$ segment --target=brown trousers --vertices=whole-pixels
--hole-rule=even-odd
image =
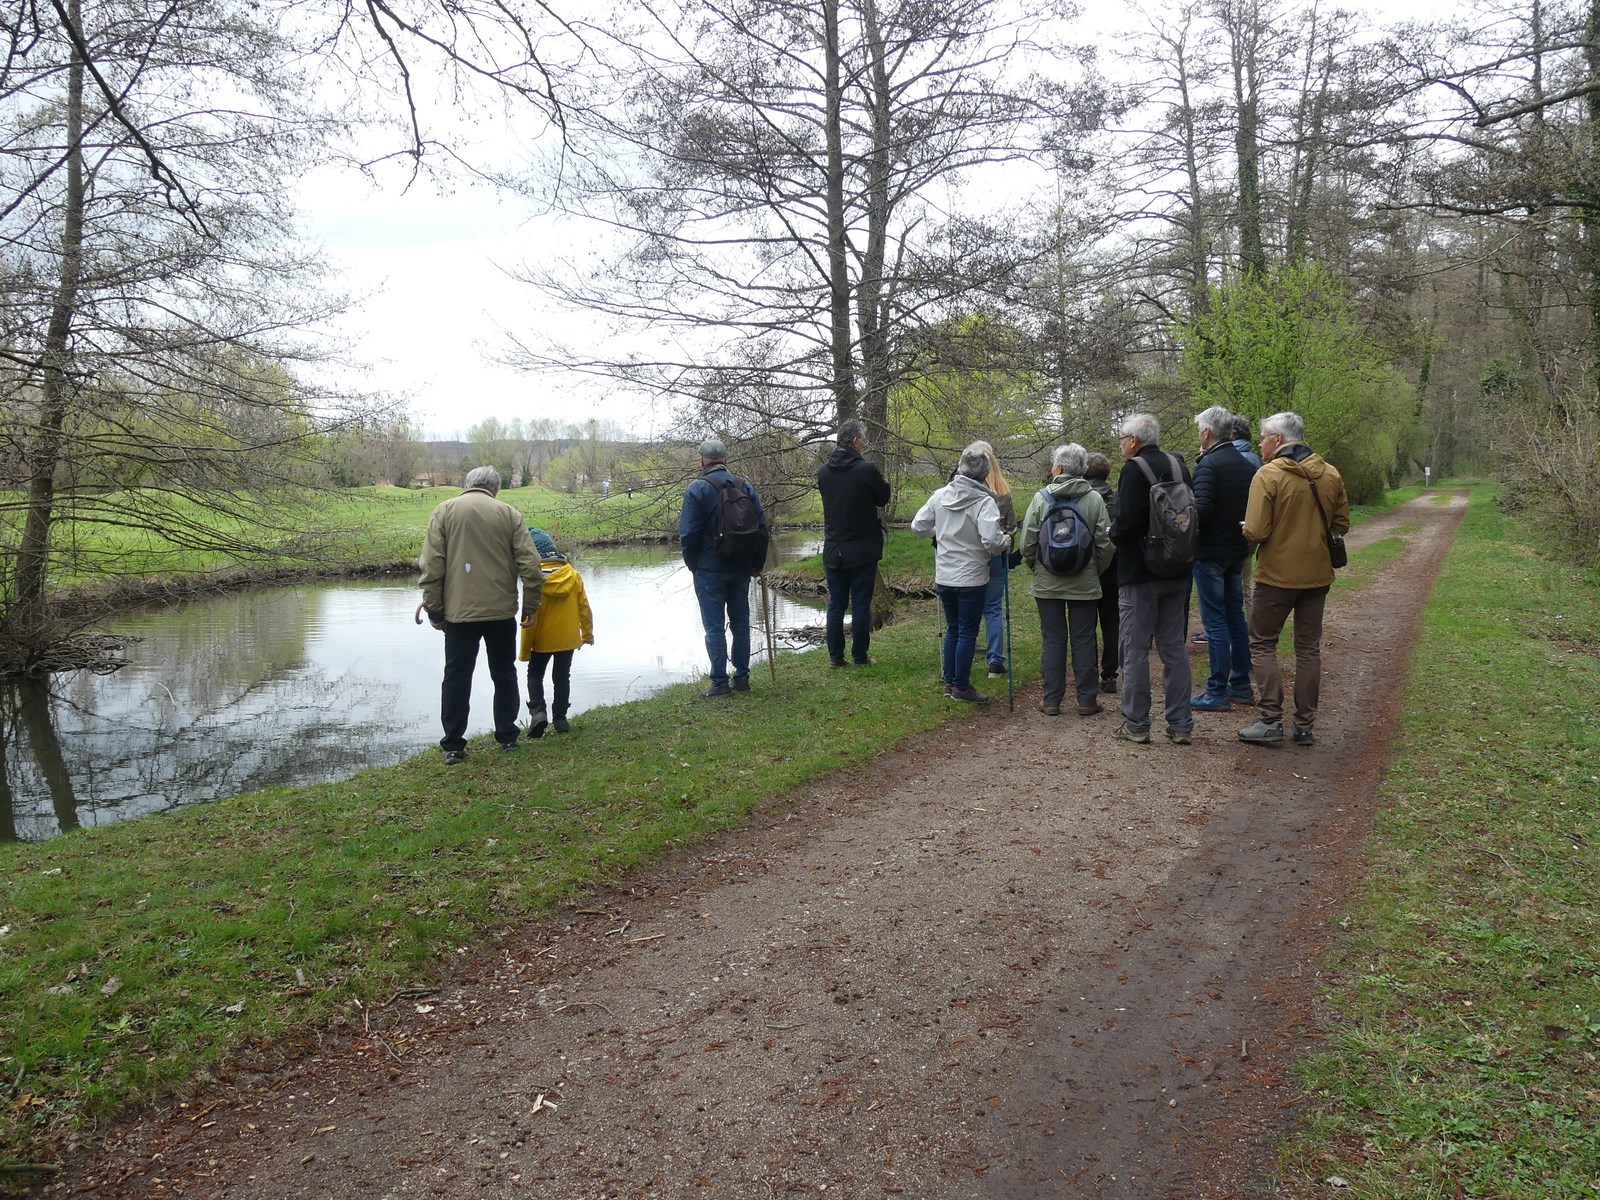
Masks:
[[[1278,665],[1277,647],[1280,635],[1289,615],[1294,616],[1293,639],[1295,662],[1293,727],[1302,730],[1312,730],[1320,697],[1320,646],[1328,587],[1308,589],[1287,589],[1256,582],[1249,620],[1251,658],[1262,719],[1268,722],[1282,721],[1284,710],[1283,678]]]

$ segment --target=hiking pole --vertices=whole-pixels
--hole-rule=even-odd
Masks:
[[[1006,659],[1008,702],[1008,711],[1014,712],[1014,696],[1013,653],[1011,630],[1011,613],[1009,601],[1010,552],[1008,547],[1002,562],[1003,577],[1004,646]]]
[[[771,681],[776,686],[775,656],[776,652],[772,618],[767,581],[763,570],[758,574],[762,601],[763,622],[767,641],[767,654]]]

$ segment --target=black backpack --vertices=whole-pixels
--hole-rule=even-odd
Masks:
[[[717,524],[714,545],[719,556],[725,559],[753,559],[764,547],[764,535],[760,523],[759,508],[754,498],[745,491],[745,481],[737,476],[726,482],[710,480],[718,489]]]
[[[1046,498],[1049,506],[1045,512],[1038,531],[1038,558],[1048,572],[1059,575],[1075,575],[1093,562],[1094,552],[1093,529],[1084,517],[1075,498],[1054,497],[1046,490],[1041,490],[1040,495]]]
[[[1183,479],[1181,462],[1175,455],[1167,454],[1173,479],[1164,481],[1158,480],[1147,462],[1136,455],[1130,461],[1136,464],[1150,482],[1147,531],[1143,541],[1143,554],[1146,566],[1152,574],[1161,577],[1179,577],[1189,571],[1194,561],[1199,533],[1198,516],[1192,489]]]

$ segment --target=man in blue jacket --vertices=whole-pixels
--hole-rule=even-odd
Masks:
[[[720,441],[710,437],[699,446],[701,473],[686,489],[680,515],[679,531],[681,556],[693,576],[711,669],[711,686],[700,694],[709,699],[731,696],[734,691],[748,691],[750,650],[749,601],[750,578],[762,574],[767,551],[769,526],[752,484],[728,471],[726,446]],[[731,629],[732,675],[729,671],[730,650],[727,633]]]
[[[848,607],[852,615],[851,657],[856,665],[870,665],[869,651],[872,626],[872,600],[878,564],[883,555],[884,531],[878,510],[889,502],[892,490],[876,465],[863,456],[868,447],[864,422],[852,418],[839,425],[837,448],[816,474],[823,505],[825,534],[823,556],[828,592],[826,616],[826,640],[831,666],[844,668],[844,613]]]
[[[1199,530],[1193,576],[1209,655],[1209,676],[1204,691],[1192,698],[1194,711],[1228,711],[1233,703],[1254,704],[1250,680],[1251,656],[1243,598],[1243,570],[1251,550],[1241,531],[1255,467],[1235,448],[1233,415],[1221,406],[1211,406],[1196,416],[1202,450],[1194,472],[1193,486]]]

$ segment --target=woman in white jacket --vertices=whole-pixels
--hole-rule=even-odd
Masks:
[[[988,697],[971,686],[971,670],[993,556],[1009,548],[1009,537],[1002,528],[1000,509],[993,494],[984,484],[990,467],[980,442],[964,449],[951,483],[935,492],[912,519],[912,532],[935,540],[935,586],[944,609],[946,630],[943,645],[943,675],[947,695],[954,700],[987,703]]]

